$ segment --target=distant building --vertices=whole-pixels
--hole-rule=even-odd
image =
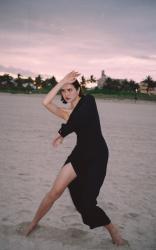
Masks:
[[[148,88],[148,84],[146,82],[142,81],[139,83],[140,88],[140,92],[142,93],[155,94],[156,96],[156,87],[150,88]]]
[[[101,75],[101,77],[97,80],[97,84],[98,88],[103,88],[106,84],[106,78],[107,78],[104,70],[102,70]]]
[[[93,88],[97,87],[97,81],[93,82],[89,81],[91,80],[86,80],[86,88],[91,89],[95,89]]]
[[[29,86],[30,88],[35,89],[36,89],[36,86],[32,83],[28,83],[30,82],[26,83],[25,83],[21,85],[25,88]]]

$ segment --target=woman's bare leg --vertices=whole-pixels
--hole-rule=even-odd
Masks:
[[[121,236],[118,229],[117,228],[114,224],[111,223],[105,226],[105,227],[108,231],[112,239],[113,243],[119,246],[122,245],[124,245],[126,242]]]
[[[38,223],[41,219],[50,209],[56,200],[59,198],[66,188],[77,176],[70,162],[64,166],[63,167],[60,171],[50,191],[46,194],[41,203],[31,223],[28,227],[25,234],[27,236],[34,230]]]

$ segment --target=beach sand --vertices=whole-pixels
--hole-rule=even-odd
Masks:
[[[115,224],[119,225],[120,230],[124,238],[129,241],[129,246],[117,247],[113,245],[107,232],[101,227],[91,230],[87,226],[83,224],[80,216],[74,207],[67,189],[64,193],[45,217],[41,220],[37,229],[27,238],[22,235],[25,227],[32,218],[41,200],[45,194],[50,188],[56,176],[76,142],[76,135],[72,134],[66,137],[62,145],[57,148],[53,148],[51,143],[63,120],[59,119],[45,109],[42,105],[43,95],[6,94],[0,93],[0,210],[0,250],[78,250],[82,249],[111,250],[119,249],[140,250],[156,250],[156,244],[156,136],[156,103],[139,101],[138,102],[96,99],[100,117],[102,130],[110,151],[110,156],[108,165],[107,176],[101,190],[98,200],[99,204],[106,212]],[[61,104],[58,97],[56,97],[56,103]]]

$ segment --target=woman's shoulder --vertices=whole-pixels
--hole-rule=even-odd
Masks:
[[[94,96],[90,94],[86,94],[82,96],[81,99],[81,105],[78,106],[81,106],[80,110],[86,109],[87,110],[91,108],[92,107],[96,106],[96,104]]]
[[[94,96],[90,94],[86,94],[85,96],[84,94],[84,99],[88,102],[95,102],[95,97]]]

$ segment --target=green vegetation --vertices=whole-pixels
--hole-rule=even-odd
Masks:
[[[122,79],[113,79],[109,77],[106,78],[105,83],[102,88],[96,87],[91,89],[87,89],[86,86],[88,82],[95,83],[96,81],[95,77],[92,74],[87,81],[83,75],[80,82],[80,83],[85,93],[89,93],[101,98],[133,99],[156,101],[156,95],[152,92],[156,87],[156,82],[150,77],[152,76],[147,76],[144,80],[141,85],[132,80]],[[26,78],[22,78],[22,77],[19,73],[16,78],[14,78],[8,74],[3,74],[5,75],[0,75],[0,92],[18,93],[33,94],[45,94],[49,92],[51,88],[53,88],[57,83],[57,82],[54,76],[46,79],[42,79],[41,75],[38,75],[34,80],[30,77]],[[142,87],[144,88],[144,92],[142,92]]]
[[[104,90],[98,89],[94,89],[92,90],[87,90],[84,92],[88,93],[93,94],[95,97],[107,99],[118,99],[122,100],[125,99],[142,100],[152,101],[156,101],[156,95],[152,94],[150,94],[138,92],[137,97],[137,99],[134,92],[119,91],[119,92],[105,90],[104,88]]]

